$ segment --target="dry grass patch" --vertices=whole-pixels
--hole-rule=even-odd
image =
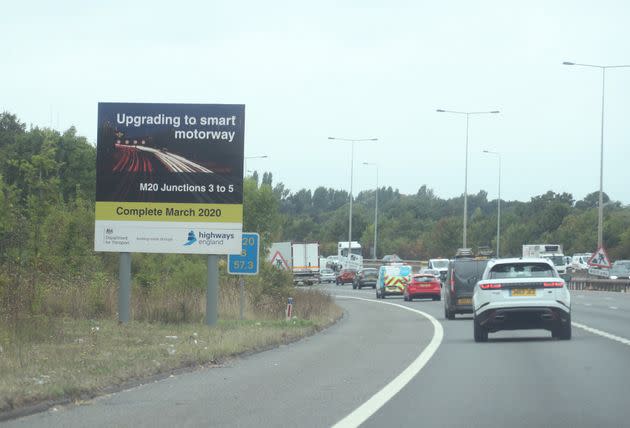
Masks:
[[[241,353],[263,349],[293,341],[314,333],[337,320],[342,312],[327,295],[306,290],[295,290],[294,314],[299,318],[290,321],[262,319],[256,320],[221,320],[216,328],[197,323],[174,324],[138,322],[120,325],[113,319],[85,320],[64,317],[34,316],[14,324],[0,322],[0,412],[6,411],[49,399],[76,398],[94,395],[108,387],[166,372],[178,368],[209,363],[219,363],[227,358]]]

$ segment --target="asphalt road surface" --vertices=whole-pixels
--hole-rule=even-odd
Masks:
[[[544,330],[502,332],[491,334],[488,343],[473,342],[471,316],[459,316],[453,321],[444,320],[442,302],[423,301],[405,302],[401,298],[389,297],[384,301],[376,301],[373,290],[352,290],[350,286],[333,286],[320,287],[338,296],[338,303],[347,311],[344,319],[324,332],[288,346],[231,361],[223,367],[199,370],[96,399],[83,404],[62,407],[4,423],[1,427],[158,426],[354,426],[376,427],[399,426],[451,427],[630,427],[630,294],[572,291],[573,316],[573,340],[556,341]]]

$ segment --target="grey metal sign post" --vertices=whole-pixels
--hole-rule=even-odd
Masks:
[[[131,254],[127,252],[120,253],[119,264],[119,282],[118,305],[118,318],[120,323],[128,323],[130,320],[131,279]]]
[[[218,298],[219,282],[218,259],[218,255],[208,255],[208,278],[206,298],[206,324],[210,326],[216,325],[218,318]]]

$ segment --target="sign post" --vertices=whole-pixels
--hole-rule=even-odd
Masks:
[[[243,275],[257,275],[259,270],[259,243],[260,239],[258,233],[242,233],[242,249],[240,254],[228,256],[228,274],[240,275],[239,281],[240,295],[240,320],[244,319],[244,280]]]
[[[131,289],[131,253],[126,252],[120,253],[119,260],[119,281],[118,304],[118,315],[120,323],[126,323],[130,321],[131,317],[130,311]]]
[[[206,299],[206,325],[211,326],[215,325],[218,320],[218,298],[219,280],[218,257],[217,255],[208,255],[208,277]]]

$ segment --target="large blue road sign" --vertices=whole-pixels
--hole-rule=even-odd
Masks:
[[[257,275],[259,268],[259,233],[242,233],[242,250],[240,255],[228,255],[228,273],[242,275]]]

